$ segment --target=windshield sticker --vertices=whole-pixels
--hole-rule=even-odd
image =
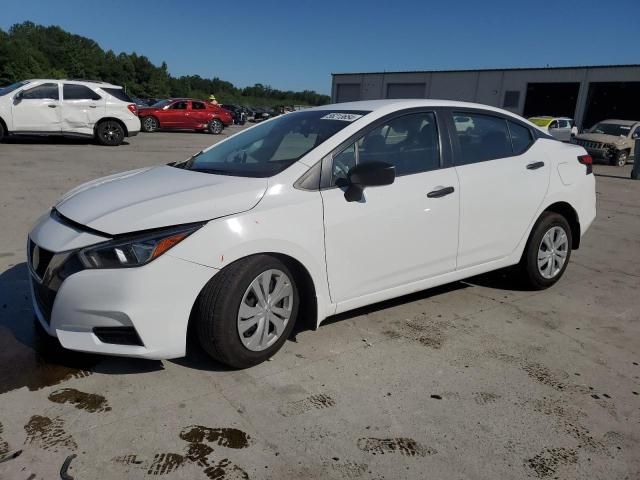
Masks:
[[[352,122],[364,116],[359,114],[341,113],[330,113],[320,118],[322,120],[337,120],[341,121]]]

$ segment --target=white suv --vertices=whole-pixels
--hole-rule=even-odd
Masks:
[[[136,104],[131,100],[121,87],[101,82],[41,79],[21,81],[0,89],[0,139],[9,134],[82,136],[94,138],[103,145],[115,146],[121,144],[124,138],[138,135],[140,127]]]
[[[595,182],[590,158],[582,147],[558,141],[527,121],[508,112],[488,106],[437,100],[383,100],[323,106],[279,116],[233,135],[185,161],[112,175],[80,186],[65,195],[28,235],[28,260],[35,311],[42,326],[68,349],[160,359],[184,356],[188,329],[193,328],[208,353],[233,367],[246,367],[270,358],[286,340],[298,318],[317,325],[331,315],[516,264],[533,290],[552,286],[565,272],[572,252],[596,216]],[[472,129],[458,128],[457,123],[475,125]]]

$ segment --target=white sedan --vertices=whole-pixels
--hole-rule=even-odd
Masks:
[[[84,184],[68,193],[40,219],[28,236],[28,253],[34,309],[42,326],[68,349],[158,359],[184,356],[188,329],[195,329],[204,350],[220,361],[239,369],[257,364],[276,354],[298,320],[310,320],[315,326],[331,315],[515,264],[533,289],[551,287],[564,273],[571,254],[596,216],[595,183],[590,158],[582,147],[557,141],[527,121],[504,110],[475,104],[430,100],[384,100],[328,105],[280,116],[239,133],[179,163],[125,172]],[[456,121],[473,122],[474,129],[457,128]]]

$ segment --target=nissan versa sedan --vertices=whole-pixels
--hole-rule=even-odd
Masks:
[[[41,325],[67,349],[157,359],[185,356],[187,331],[193,328],[205,350],[214,358],[238,369],[255,365],[277,353],[298,321],[310,321],[316,326],[331,315],[493,270],[516,265],[532,289],[551,287],[563,275],[572,253],[596,216],[595,185],[590,158],[582,147],[558,141],[525,120],[506,111],[476,104],[429,100],[383,100],[324,106],[284,115],[256,125],[178,163],[130,171],[89,182],[67,193],[40,219],[28,236],[28,254],[34,310]],[[473,122],[473,129],[458,128],[457,121]]]

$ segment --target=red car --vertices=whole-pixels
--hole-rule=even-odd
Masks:
[[[159,129],[173,129],[207,131],[214,134],[220,134],[225,126],[231,125],[233,121],[231,113],[218,106],[201,100],[181,98],[175,99],[163,100],[147,108],[139,108],[138,115],[140,119],[142,132],[153,132]]]

